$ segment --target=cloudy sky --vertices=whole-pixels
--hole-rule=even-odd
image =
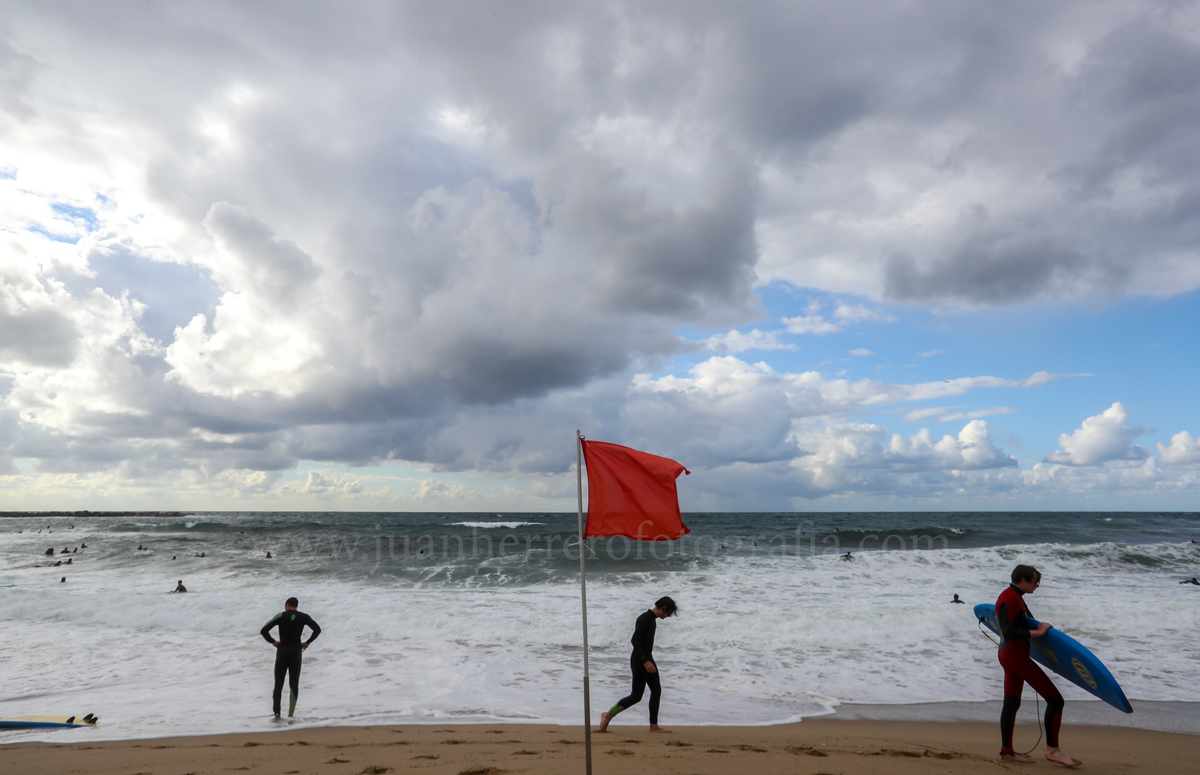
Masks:
[[[574,432],[676,458],[694,473],[679,482],[685,510],[999,509],[1195,509],[1200,489],[1200,290],[1200,7],[1194,2],[656,2],[66,2],[23,0],[0,3],[0,489],[6,509],[573,510]]]

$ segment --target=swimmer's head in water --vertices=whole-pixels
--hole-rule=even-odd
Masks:
[[[1018,565],[1013,570],[1011,576],[1011,580],[1014,585],[1017,585],[1024,581],[1040,583],[1041,575],[1039,571],[1032,566],[1026,565]]]
[[[678,611],[678,607],[674,600],[668,596],[664,596],[655,602],[655,607],[666,614],[668,616],[675,616]]]
[[[298,608],[298,599],[294,597],[289,597],[285,603],[285,608]]]

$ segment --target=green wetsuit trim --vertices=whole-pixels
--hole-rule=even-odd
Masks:
[[[621,705],[617,704],[609,709],[608,713],[610,717],[614,717],[625,710]]]
[[[293,716],[298,696],[303,649],[320,635],[322,629],[311,617],[299,611],[292,609],[280,613],[271,619],[260,631],[264,639],[277,646],[274,674],[275,684],[272,696],[274,713],[278,718],[281,709],[282,689],[286,675],[289,685],[289,716]],[[312,632],[307,641],[300,641],[305,627],[310,628]],[[279,641],[272,638],[269,631],[277,626],[279,630]]]

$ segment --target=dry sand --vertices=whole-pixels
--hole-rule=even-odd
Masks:
[[[458,726],[348,727],[312,728],[260,733],[105,742],[0,744],[0,772],[10,775],[93,773],[99,775],[224,775],[242,772],[257,775],[359,775],[363,773],[427,773],[431,775],[581,775],[585,772],[582,729],[533,725],[462,725]],[[1040,747],[1036,766],[998,763],[998,724],[971,723],[817,720],[771,727],[678,727],[673,734],[653,734],[641,727],[617,727],[606,734],[593,735],[594,775],[666,773],[682,775],[729,775],[897,773],[996,773],[1002,770],[1048,772],[1062,769],[1043,760]],[[1200,772],[1200,736],[1118,727],[1068,726],[1063,729],[1063,749],[1085,762],[1081,770],[1092,773],[1150,773],[1157,775]],[[1019,726],[1016,747],[1025,749],[1037,739],[1037,726]],[[77,731],[63,731],[64,740]]]

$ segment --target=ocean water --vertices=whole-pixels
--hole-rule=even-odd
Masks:
[[[88,730],[0,732],[0,741],[129,738],[262,730],[278,726],[269,716],[274,650],[257,633],[291,595],[324,629],[305,657],[295,725],[527,722],[579,724],[583,716],[579,570],[574,514],[198,513],[165,517],[25,517],[0,519],[0,716],[97,714],[102,726]],[[775,724],[826,714],[842,703],[889,705],[998,699],[1002,680],[994,649],[971,615],[974,603],[994,601],[1016,563],[1034,564],[1043,572],[1043,586],[1027,600],[1035,615],[1085,643],[1108,665],[1137,709],[1138,701],[1194,701],[1200,669],[1200,587],[1179,585],[1200,571],[1200,515],[1143,513],[940,513],[684,515],[693,532],[680,541],[652,543],[592,539],[587,550],[592,719],[628,692],[629,641],[635,618],[666,593],[680,603],[680,616],[659,623],[655,651],[664,684],[662,724]],[[645,701],[618,717],[617,724],[646,724]],[[1060,678],[1068,703],[1092,698]],[[182,578],[190,593],[167,594]],[[968,605],[948,603],[956,592]]]

